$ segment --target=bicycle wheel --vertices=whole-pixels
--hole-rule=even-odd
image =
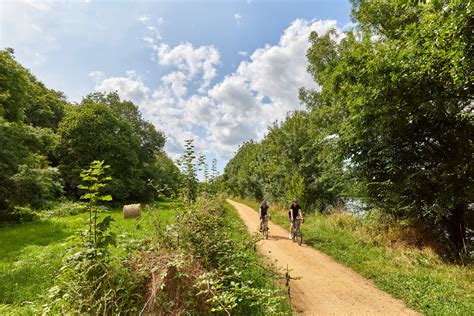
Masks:
[[[268,231],[269,233],[268,227],[265,227],[264,230],[264,235],[265,239],[268,239]]]
[[[293,242],[297,242],[298,241],[299,231],[299,227],[297,221],[294,221],[293,238]]]
[[[298,243],[301,247],[301,245],[303,240],[303,235],[301,230],[299,228],[298,234],[299,232]]]

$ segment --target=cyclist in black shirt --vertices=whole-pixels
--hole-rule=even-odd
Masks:
[[[294,197],[292,204],[290,205],[288,213],[290,222],[290,232],[289,239],[291,240],[293,236],[294,221],[299,218],[303,218],[303,215],[302,210],[299,204],[298,205],[298,200],[295,198]]]
[[[260,220],[260,230],[261,232],[262,228],[263,221],[268,214],[269,217],[269,213],[268,211],[269,207],[266,201],[263,201],[260,206],[259,216]]]

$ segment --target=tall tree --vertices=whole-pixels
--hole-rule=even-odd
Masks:
[[[137,149],[140,140],[133,135],[131,125],[113,113],[111,109],[104,104],[88,102],[84,102],[68,112],[59,126],[58,133],[61,139],[56,150],[60,161],[59,167],[66,183],[66,189],[69,194],[78,196],[77,187],[80,183],[79,173],[94,160],[102,160],[111,166],[113,179],[108,187],[109,192],[119,200],[128,199],[137,185],[137,172],[139,165]]]
[[[45,87],[43,83],[39,82],[32,74],[28,74],[27,103],[25,110],[25,117],[24,122],[33,126],[50,128],[56,130],[64,115],[65,109],[68,103],[63,93]]]
[[[121,101],[117,93],[94,93],[85,97],[80,104],[71,108],[60,125],[58,131],[61,138],[58,148],[58,154],[60,162],[60,169],[64,176],[68,193],[77,196],[78,172],[94,160],[103,160],[110,165],[113,179],[108,188],[117,201],[126,200],[139,201],[152,200],[157,191],[147,184],[150,178],[155,184],[165,182],[159,179],[164,169],[173,171],[167,167],[167,162],[161,154],[165,139],[163,134],[155,129],[151,123],[144,120],[137,106],[129,101]],[[158,160],[166,165],[162,168],[157,165]]]
[[[338,142],[352,177],[362,184],[360,193],[371,204],[398,216],[420,222],[440,231],[439,237],[447,236],[451,244],[458,250],[466,252],[468,227],[473,228],[473,218],[468,205],[472,202],[474,165],[472,158],[474,133],[472,100],[474,88],[473,84],[472,35],[473,15],[469,1],[367,1],[354,1],[353,15],[359,27],[340,40],[333,31],[323,36],[312,32],[310,38],[311,46],[308,51],[309,71],[321,88],[320,92],[302,91],[302,97],[312,106],[322,123],[329,122],[326,133],[334,133],[340,138]]]
[[[0,51],[0,117],[3,117],[5,120],[13,122],[21,122],[24,117],[24,111],[27,105],[27,87],[28,75],[27,71],[16,62],[14,58],[14,49],[8,48]]]
[[[56,169],[51,167],[47,157],[51,155],[56,138],[51,129],[45,128],[35,128],[24,124],[28,117],[28,111],[33,91],[42,85],[27,70],[14,60],[14,50],[8,48],[0,51],[0,220],[20,220],[21,214],[13,211],[16,206],[29,206],[35,208],[41,208],[53,199],[57,198],[62,192],[62,182]],[[39,91],[36,95],[39,99],[46,90]]]

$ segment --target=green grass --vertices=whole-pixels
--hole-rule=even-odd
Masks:
[[[248,232],[244,222],[241,219],[234,207],[232,207],[229,203],[225,203],[225,225],[231,234],[233,239],[239,242],[248,242],[251,237]],[[242,272],[256,284],[263,284],[266,288],[277,289],[279,290],[282,296],[286,297],[285,290],[281,283],[274,277],[279,275],[277,272],[263,268],[266,265],[261,263],[260,268],[248,269]],[[280,308],[280,315],[293,315],[291,305],[289,299],[286,299]],[[254,249],[248,248],[246,250],[251,260],[255,262],[263,262],[263,260]],[[244,312],[242,315],[250,315]]]
[[[13,315],[32,314],[35,307],[41,306],[44,301],[48,290],[51,286],[60,266],[63,255],[67,249],[67,238],[76,232],[86,228],[85,224],[89,214],[82,214],[58,218],[44,219],[34,222],[2,227],[0,229],[0,315],[9,314]],[[124,220],[121,210],[114,210],[109,213],[103,213],[99,216],[111,215],[115,220],[113,224],[113,230],[121,241],[144,239],[152,237],[154,228],[152,219],[157,217],[159,221],[173,221],[175,210],[178,205],[173,201],[156,203],[152,208],[145,207],[140,220],[130,219]],[[125,251],[121,248],[114,249],[116,255],[125,255]]]
[[[363,238],[350,228],[343,225],[330,216],[314,214],[305,216],[305,222],[302,227],[305,243],[310,245],[333,257],[337,261],[350,267],[362,275],[373,280],[376,285],[395,297],[403,300],[412,308],[428,315],[472,315],[474,310],[474,268],[470,267],[464,267],[447,263],[443,261],[433,253],[411,248],[395,249],[374,244]],[[271,210],[271,216],[273,221],[286,229],[290,228],[286,211]],[[257,210],[258,203],[248,200],[234,199]]]

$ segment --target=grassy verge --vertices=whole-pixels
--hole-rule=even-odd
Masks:
[[[251,238],[244,223],[233,206],[226,202],[225,205],[225,222],[229,232],[230,232],[233,239],[239,242],[248,242]],[[264,284],[268,288],[279,290],[281,296],[285,296],[286,291],[279,280],[274,278],[278,273],[269,273],[269,270],[263,267],[266,263],[262,263],[262,267],[263,268],[255,268],[244,272],[248,274],[248,278],[253,280],[258,283]],[[279,309],[281,315],[293,315],[289,299],[282,302],[282,303]],[[255,250],[247,248],[248,258],[255,262],[263,262]]]
[[[426,249],[419,249],[403,247],[398,249],[375,244],[359,233],[353,220],[339,216],[325,216],[317,214],[305,216],[305,222],[302,227],[305,242],[331,256],[337,261],[350,267],[362,275],[373,280],[375,284],[395,297],[403,300],[411,307],[428,315],[471,315],[474,308],[474,268],[445,263],[435,254]],[[272,209],[271,214],[272,220],[286,229],[288,229],[287,211]],[[248,200],[234,199],[257,210],[258,203]]]
[[[0,230],[0,306],[0,315],[33,315],[41,313],[41,306],[48,301],[47,296],[62,263],[62,258],[68,247],[67,238],[83,228],[89,214],[68,215],[64,214],[59,217],[43,218],[35,222],[3,227]],[[209,237],[203,236],[204,240],[209,239],[208,250],[214,252],[215,237],[220,236],[224,238],[218,247],[224,252],[217,252],[221,258],[216,261],[216,267],[209,266],[210,279],[221,283],[213,290],[222,291],[217,299],[238,298],[237,305],[232,311],[234,315],[263,315],[265,309],[260,307],[261,302],[257,305],[251,300],[273,293],[268,299],[274,299],[272,310],[281,315],[291,315],[291,306],[285,299],[284,289],[276,282],[276,274],[262,265],[257,254],[251,246],[253,242],[236,212],[230,205],[225,204],[221,229],[223,235],[216,235],[210,230],[194,230],[194,226],[188,227],[186,220],[182,221],[180,228],[189,230],[189,235],[209,233]],[[191,263],[207,262],[205,256],[194,262],[195,255],[201,252],[192,242],[190,252],[178,247],[164,248],[163,242],[168,243],[170,235],[166,228],[168,223],[178,223],[175,219],[176,213],[183,215],[186,210],[174,202],[164,202],[144,207],[141,220],[124,220],[121,211],[117,209],[99,216],[111,215],[115,220],[112,230],[116,233],[118,246],[110,249],[114,258],[133,258],[147,262],[147,255],[157,254],[161,259],[179,262],[183,257]],[[144,275],[150,275],[150,270],[160,275],[165,272],[168,266],[156,272],[160,266],[159,262],[149,261],[150,267],[144,267],[143,274],[137,275],[136,282],[141,283]],[[153,301],[173,305],[175,300],[157,297]],[[195,296],[189,296],[189,305],[194,300],[199,301]],[[154,245],[150,248],[142,249],[141,245]],[[224,239],[228,234],[234,242]],[[165,288],[169,291],[166,295],[171,295],[174,290]],[[243,286],[233,287],[234,281]],[[230,274],[226,267],[236,270]],[[207,260],[216,260],[212,254]],[[184,283],[174,282],[186,287],[185,277]],[[228,265],[234,257],[236,261]],[[250,294],[248,301],[244,299]],[[221,208],[224,203],[220,201]]]
[[[77,231],[83,229],[88,215],[83,213],[76,215],[57,218],[42,219],[34,222],[2,227],[0,229],[0,290],[0,314],[18,315],[33,314],[35,309],[43,303],[48,290],[51,286],[61,264],[62,258],[67,248],[66,239]],[[114,219],[113,230],[121,239],[132,241],[151,237],[150,232],[153,225],[153,220],[166,221],[172,221],[176,206],[175,202],[161,202],[144,209],[140,220],[124,220],[121,210],[116,209],[110,213]],[[125,249],[115,248],[116,255],[125,255]],[[109,213],[104,213],[100,216],[108,215]]]

